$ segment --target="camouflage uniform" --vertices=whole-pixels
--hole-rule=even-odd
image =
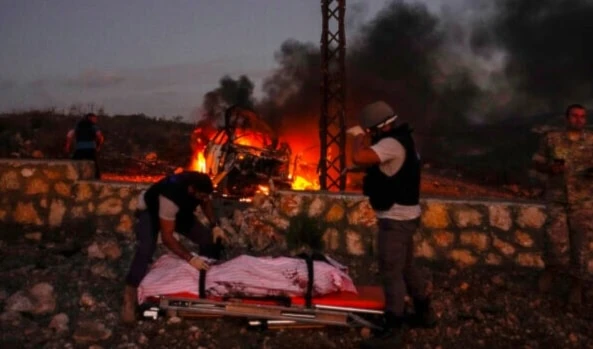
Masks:
[[[550,217],[546,229],[547,244],[546,249],[546,264],[551,268],[558,268],[567,269],[571,275],[580,278],[591,277],[593,270],[593,265],[589,266],[589,261],[593,259],[592,251],[593,247],[593,180],[587,170],[593,168],[593,132],[584,129],[579,140],[573,141],[569,139],[566,131],[551,131],[543,138],[538,151],[533,157],[533,161],[545,164],[550,164],[557,160],[563,160],[565,164],[565,173],[546,176],[546,196]]]

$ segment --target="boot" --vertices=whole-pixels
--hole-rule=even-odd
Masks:
[[[415,299],[413,300],[415,313],[407,320],[411,327],[430,328],[434,328],[437,323],[437,318],[435,313],[432,307],[430,298],[427,298],[423,300]]]
[[[576,307],[580,307],[582,304],[583,297],[582,290],[582,283],[580,279],[576,278],[574,278],[569,292],[568,301],[569,305]]]
[[[124,292],[124,298],[123,302],[121,315],[121,319],[124,324],[133,324],[136,320],[137,293],[137,288],[129,285],[126,285]]]
[[[396,348],[401,346],[402,342],[404,319],[402,316],[397,316],[391,312],[387,311],[384,316],[384,325],[382,329],[374,332],[372,338],[362,341],[360,347],[362,349],[379,348]]]
[[[553,270],[549,269],[545,269],[538,281],[538,287],[540,291],[541,292],[546,293],[550,291],[554,280],[555,274]]]

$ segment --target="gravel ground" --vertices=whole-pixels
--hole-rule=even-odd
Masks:
[[[98,238],[63,232],[49,242],[42,234],[24,239],[25,231],[3,229],[0,247],[0,331],[0,348],[279,348],[358,348],[363,335],[360,328],[325,328],[270,330],[264,331],[248,328],[244,320],[237,318],[185,319],[162,317],[156,320],[144,320],[132,327],[121,326],[117,315],[121,304],[122,280],[131,255],[132,245],[124,245],[121,258],[92,260],[87,257],[88,246]],[[557,286],[551,294],[542,295],[536,291],[537,271],[481,268],[463,269],[442,265],[423,267],[434,284],[434,305],[441,320],[436,329],[408,330],[403,341],[406,348],[593,348],[593,293],[587,284],[586,304],[578,309],[568,309],[563,301],[568,285],[567,280],[557,280]],[[9,311],[10,298],[20,291],[25,291],[42,281],[52,285],[55,299],[54,307],[45,312]],[[376,265],[368,260],[347,261],[336,255],[336,258],[350,266],[353,279],[360,285],[376,282]],[[56,326],[57,319],[65,315],[68,320],[64,326]]]

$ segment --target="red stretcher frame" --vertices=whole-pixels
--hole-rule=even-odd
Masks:
[[[292,297],[289,305],[283,305],[276,301],[252,298],[243,299],[239,298],[226,299],[209,297],[205,298],[200,298],[192,294],[184,293],[171,294],[158,297],[159,309],[166,311],[170,315],[185,317],[227,316],[244,317],[249,319],[249,324],[256,326],[263,325],[270,326],[287,327],[303,325],[334,325],[341,326],[378,328],[375,324],[365,319],[363,315],[383,315],[384,301],[382,288],[378,286],[357,286],[358,294],[347,292],[335,293],[313,298],[310,307],[306,307],[306,300],[302,297]],[[144,317],[154,317],[153,313],[145,312]]]

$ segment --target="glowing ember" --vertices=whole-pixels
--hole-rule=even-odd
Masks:
[[[260,193],[264,195],[269,195],[270,189],[268,186],[259,185],[258,188],[257,193]]]
[[[128,175],[124,174],[106,173],[101,174],[101,180],[108,181],[123,182],[146,183],[154,183],[166,176],[162,175]]]

